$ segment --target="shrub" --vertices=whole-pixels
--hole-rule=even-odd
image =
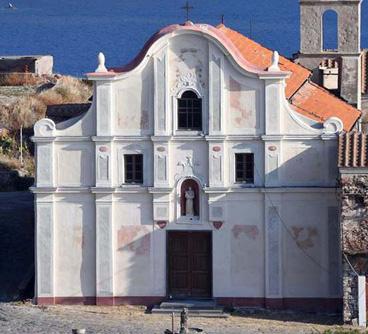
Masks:
[[[16,145],[16,144],[13,138],[6,136],[8,137],[1,137],[0,140],[0,154],[9,154],[15,149]]]
[[[7,74],[1,74],[0,77],[0,86],[17,86],[32,85],[36,85],[40,82],[40,78],[30,73],[11,73]]]
[[[6,155],[2,154],[0,154],[0,167],[11,170],[19,170],[21,167],[20,161],[18,159],[12,158]]]

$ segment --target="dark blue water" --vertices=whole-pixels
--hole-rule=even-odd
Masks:
[[[156,31],[166,25],[185,21],[185,12],[180,9],[184,4],[184,0],[43,0],[10,0],[17,6],[17,10],[5,9],[8,1],[0,0],[0,55],[43,54],[54,54],[55,72],[81,75],[96,68],[96,55],[100,50],[105,53],[107,66],[119,66],[129,61],[140,49],[148,38]],[[226,25],[251,37],[259,42],[288,56],[299,49],[299,0],[192,0],[191,4],[195,7],[190,16],[191,20],[216,25],[221,21],[221,13],[225,15]],[[368,47],[368,0],[363,5],[363,24],[362,47]]]

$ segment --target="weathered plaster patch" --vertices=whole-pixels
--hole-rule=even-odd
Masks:
[[[243,232],[249,239],[256,240],[260,233],[260,232],[257,226],[253,225],[236,225],[232,228],[232,232],[235,239],[238,239]]]
[[[255,108],[250,107],[255,104],[255,100],[256,96],[255,91],[249,90],[234,79],[230,76],[230,97],[231,119],[231,124],[237,128],[252,127],[252,128],[256,126],[255,117]]]
[[[118,251],[122,251],[126,250],[130,251],[134,253],[138,256],[148,255],[150,253],[151,237],[149,231],[146,227],[138,226],[123,226],[118,232],[117,239],[118,237],[117,245]]]
[[[305,228],[304,227],[293,226],[291,229],[293,237],[297,245],[302,249],[304,249],[313,248],[315,244],[314,241],[317,236],[318,236],[318,232],[317,228],[313,227],[309,227]]]

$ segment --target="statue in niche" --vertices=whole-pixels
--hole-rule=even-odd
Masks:
[[[180,208],[181,216],[187,217],[187,218],[192,220],[192,218],[199,217],[200,205],[199,201],[200,199],[199,188],[198,184],[195,180],[191,179],[185,179],[181,186],[180,195]]]
[[[186,206],[186,210],[185,215],[188,216],[194,216],[194,203],[195,193],[190,186],[185,192]]]

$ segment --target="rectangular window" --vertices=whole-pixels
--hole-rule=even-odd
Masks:
[[[253,184],[254,182],[254,154],[252,153],[236,153],[235,156],[235,176],[236,182],[246,183]]]
[[[125,174],[125,183],[131,183],[142,184],[143,182],[143,155],[141,154],[126,154],[125,156],[124,154]]]

